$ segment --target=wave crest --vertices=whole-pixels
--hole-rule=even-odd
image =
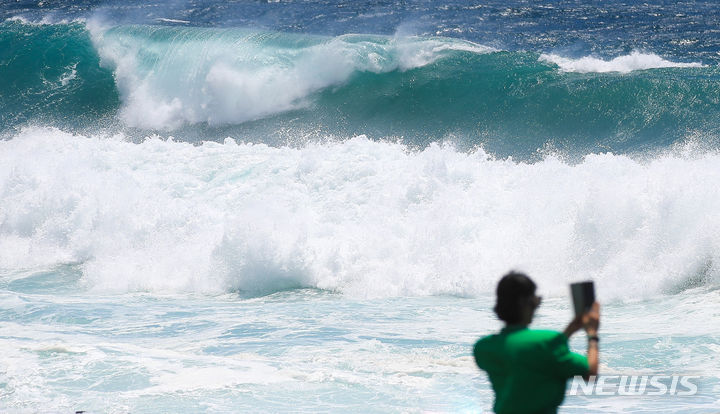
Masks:
[[[343,142],[308,145],[302,148],[276,148],[228,140],[223,144],[207,142],[199,146],[154,138],[136,145],[117,138],[83,137],[54,129],[26,129],[10,141],[0,141],[0,261],[7,270],[54,266],[60,263],[82,263],[83,283],[94,290],[114,292],[147,291],[159,293],[183,291],[210,293],[238,291],[256,295],[297,287],[314,287],[362,297],[410,295],[474,295],[492,292],[497,278],[512,267],[531,273],[547,293],[566,293],[566,282],[579,278],[595,278],[604,297],[638,297],[676,290],[688,282],[715,283],[720,275],[720,189],[717,151],[659,156],[645,162],[610,154],[589,154],[580,164],[569,164],[552,155],[534,164],[496,159],[483,152],[463,153],[436,143],[417,153],[403,146],[356,137]]]
[[[481,144],[494,153],[526,157],[551,140],[557,147],[579,155],[604,149],[621,152],[660,147],[681,140],[690,133],[717,135],[719,110],[714,101],[718,68],[636,72],[630,76],[599,74],[577,77],[538,61],[538,54],[523,52],[497,52],[476,44],[452,39],[347,35],[336,38],[231,29],[213,29],[148,26],[121,26],[105,29],[92,23],[34,25],[12,20],[1,23],[0,50],[6,49],[16,57],[0,66],[0,95],[7,96],[0,111],[0,134],[12,133],[26,124],[54,125],[64,129],[85,130],[99,127],[124,130],[139,140],[151,130],[172,131],[179,140],[221,140],[230,135],[276,145],[290,135],[324,134],[339,136],[367,135],[375,140],[397,135],[418,148],[447,136],[469,149]]]
[[[604,60],[589,56],[576,59],[564,57],[554,54],[541,54],[538,60],[558,65],[562,71],[568,72],[589,73],[596,73],[617,72],[626,73],[638,70],[643,70],[663,68],[682,68],[703,67],[704,65],[700,63],[679,63],[666,60],[655,54],[648,54],[637,51],[633,51],[630,55],[619,56],[609,60]]]
[[[448,39],[399,38],[363,35],[346,35],[332,38],[230,29],[173,28],[154,26],[125,26],[105,30],[90,24],[94,42],[104,63],[114,69],[119,90],[124,99],[120,117],[130,126],[155,129],[172,130],[187,124],[207,123],[213,126],[240,123],[311,105],[310,95],[322,89],[344,83],[354,74],[363,72],[382,73],[407,70],[427,65],[455,51],[486,53],[493,50],[470,42]]]

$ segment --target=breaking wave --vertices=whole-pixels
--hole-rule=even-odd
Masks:
[[[27,128],[8,141],[0,141],[0,260],[5,270],[52,267],[75,262],[85,287],[100,291],[198,292],[217,293],[236,291],[254,295],[307,286],[362,297],[409,295],[476,295],[492,291],[498,276],[512,267],[526,270],[539,280],[544,288],[565,294],[566,281],[590,277],[600,282],[606,297],[635,297],[717,281],[720,258],[720,202],[718,152],[679,150],[645,160],[610,154],[591,154],[575,165],[550,155],[534,164],[494,158],[481,150],[469,153],[434,144],[418,152],[399,144],[373,141],[361,136],[335,142],[311,143],[301,148],[274,147],[233,141],[196,145],[151,137],[138,145],[120,137],[87,137],[49,128]]]

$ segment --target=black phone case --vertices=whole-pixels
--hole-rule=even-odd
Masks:
[[[582,282],[573,283],[570,285],[573,304],[576,316],[579,316],[589,311],[595,301],[595,290],[593,281],[586,281]]]

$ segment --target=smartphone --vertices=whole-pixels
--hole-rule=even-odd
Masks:
[[[593,304],[595,301],[595,290],[593,281],[582,281],[584,282],[571,283],[570,287],[575,313],[576,316],[580,316],[586,313],[591,309]]]

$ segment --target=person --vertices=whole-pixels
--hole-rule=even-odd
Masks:
[[[497,300],[494,312],[506,325],[499,333],[481,338],[475,345],[473,351],[477,366],[487,373],[495,394],[494,411],[499,414],[512,413],[556,413],[564,398],[566,383],[569,378],[579,375],[586,379],[598,373],[598,351],[599,305],[596,301],[589,312],[572,320],[563,333],[546,330],[536,330],[528,328],[541,301],[541,297],[536,295],[536,285],[526,274],[510,272],[499,281],[496,292]],[[568,345],[568,338],[583,326],[588,336],[587,357],[570,351]]]

